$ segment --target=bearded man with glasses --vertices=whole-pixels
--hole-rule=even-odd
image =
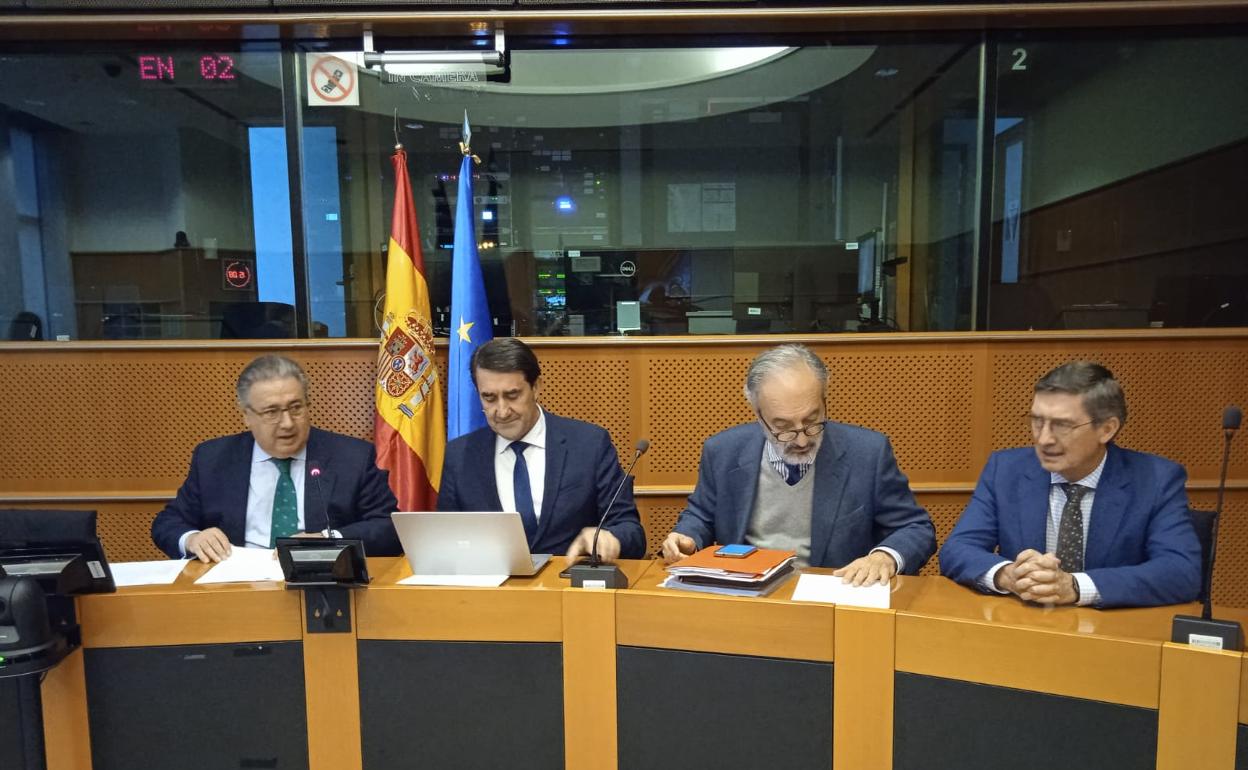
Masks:
[[[171,558],[191,557],[214,563],[227,557],[234,546],[272,548],[278,537],[345,537],[363,540],[367,555],[397,555],[402,551],[389,516],[398,506],[388,483],[388,472],[378,468],[372,443],[311,427],[307,376],[295,361],[275,354],[255,358],[240,374],[236,387],[237,406],[249,431],[204,442],[194,449],[188,475],[175,497],[154,519],[151,530],[154,543]]]
[[[928,513],[917,504],[884,434],[826,419],[827,368],[805,345],[787,344],[763,352],[753,360],[746,375],[745,394],[757,417],[756,423],[736,426],[711,437],[704,443],[697,485],[662,549],[668,564],[715,542],[722,544],[742,543],[797,552],[798,566],[836,567],[835,574],[857,585],[888,582],[897,572],[915,574],[936,550],[935,531]]]
[[[1200,546],[1188,513],[1184,468],[1164,458],[1118,447],[1114,440],[1127,419],[1124,390],[1106,367],[1078,360],[1055,368],[1037,382],[1031,409],[1026,418],[1035,447],[1004,450],[992,453],[969,503],[940,552],[941,571],[946,576],[989,593],[1014,594],[1027,601],[1048,605],[1147,606],[1188,602],[1198,597],[1201,577]]]

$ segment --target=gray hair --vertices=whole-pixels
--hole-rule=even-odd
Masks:
[[[290,358],[274,354],[268,354],[255,358],[241,371],[236,384],[236,395],[240,408],[248,405],[248,398],[251,387],[258,382],[280,379],[293,378],[300,382],[306,399],[309,391],[309,379],[300,365]]]
[[[1123,389],[1108,368],[1095,362],[1079,360],[1063,364],[1044,375],[1035,385],[1035,393],[1064,393],[1081,396],[1085,410],[1094,422],[1100,423],[1112,417],[1117,417],[1121,426],[1126,423],[1127,409]]]
[[[751,405],[756,407],[759,390],[766,379],[777,372],[790,370],[800,365],[805,365],[817,376],[821,385],[821,390],[826,391],[828,376],[827,369],[823,361],[804,345],[796,343],[790,343],[777,346],[760,353],[751,363],[747,372],[743,393]]]

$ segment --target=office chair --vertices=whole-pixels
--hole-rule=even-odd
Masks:
[[[30,311],[21,311],[14,316],[10,323],[8,339],[13,340],[31,341],[43,339],[42,322],[38,315]]]
[[[1211,511],[1206,511],[1189,508],[1188,512],[1200,543],[1201,549],[1201,592],[1197,600],[1202,602],[1206,599],[1205,586],[1209,584],[1208,577],[1212,568],[1213,546],[1213,528],[1215,517],[1215,513]]]

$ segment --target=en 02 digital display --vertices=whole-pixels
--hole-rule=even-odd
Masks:
[[[186,54],[142,53],[136,55],[138,81],[144,84],[164,84],[194,87],[205,86],[236,86],[240,77],[236,67],[236,55],[229,53],[192,53]]]

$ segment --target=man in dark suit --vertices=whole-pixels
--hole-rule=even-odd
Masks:
[[[992,453],[969,503],[939,555],[942,574],[983,591],[1016,595],[1025,600],[1051,605],[1144,606],[1186,602],[1198,596],[1201,576],[1200,545],[1189,518],[1183,467],[1160,457],[1121,448],[1112,441],[1127,419],[1123,390],[1108,368],[1079,360],[1053,369],[1038,382],[1028,419],[1035,447],[1004,450]]]
[[[516,338],[497,338],[479,347],[473,355],[471,370],[488,426],[455,439],[447,445],[438,499],[439,511],[519,511],[533,553],[565,553],[570,560],[590,553],[594,532],[613,494],[624,476],[608,432],[601,427],[549,413],[539,406],[540,365],[532,349]],[[607,516],[598,544],[598,554],[606,561],[644,556],[645,539],[630,484],[626,483]]]
[[[888,581],[896,572],[916,573],[935,551],[935,531],[927,512],[918,506],[885,436],[871,430],[826,420],[827,369],[821,360],[803,345],[789,344],[766,350],[750,364],[744,391],[759,421],[731,428],[711,437],[704,444],[697,485],[662,549],[666,562],[672,562],[714,542],[722,544],[748,543],[762,547],[796,551],[799,566],[837,567],[836,574],[857,585]]]
[[[189,473],[174,499],[153,519],[152,536],[156,545],[171,558],[194,557],[209,563],[227,558],[232,546],[271,547],[278,536],[330,536],[362,539],[368,555],[395,555],[402,552],[389,515],[398,507],[388,484],[388,472],[377,468],[371,443],[310,427],[308,380],[300,365],[282,356],[266,355],[253,360],[240,374],[236,388],[237,403],[249,432],[209,440],[194,448]]]

